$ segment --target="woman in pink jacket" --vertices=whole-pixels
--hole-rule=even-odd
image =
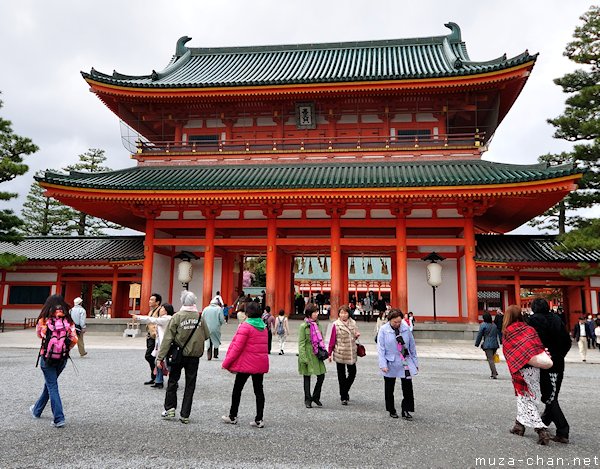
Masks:
[[[251,375],[256,399],[256,417],[249,425],[258,428],[264,428],[263,414],[265,401],[263,386],[263,375],[269,371],[268,344],[268,334],[265,323],[261,318],[260,304],[251,302],[246,305],[247,319],[239,327],[231,342],[222,365],[223,368],[236,375],[235,381],[232,393],[232,401],[229,415],[222,416],[223,422],[231,424],[237,424],[237,417],[242,391],[247,380]]]

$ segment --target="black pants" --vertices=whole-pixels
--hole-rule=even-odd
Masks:
[[[412,379],[401,378],[403,398],[401,405],[401,411],[414,412],[414,396],[412,383]],[[396,413],[394,394],[396,378],[384,377],[384,382],[385,400],[386,410],[391,413]]]
[[[180,413],[181,417],[189,418],[191,411],[192,404],[196,383],[199,361],[199,357],[188,357],[184,356],[180,365],[173,365],[170,370],[164,405],[165,410],[173,409],[177,409],[177,396],[178,382],[181,376],[182,369],[185,370],[185,386],[183,399]]]
[[[269,355],[271,353],[272,343],[272,339],[273,335],[270,327],[268,326],[267,325],[268,335],[268,351]]]
[[[232,401],[229,416],[232,419],[237,417],[242,391],[249,377],[252,377],[253,388],[256,400],[256,412],[255,421],[258,422],[262,420],[264,411],[265,399],[263,388],[263,380],[264,374],[259,374],[237,373],[236,376],[232,393]]]
[[[154,350],[156,342],[154,338],[147,337],[146,342],[146,346],[145,359],[148,363],[150,367],[150,374],[152,381],[155,377],[153,372],[155,367],[155,357],[151,355]]]
[[[556,435],[563,437],[568,438],[570,429],[569,425],[559,405],[558,398],[563,378],[564,370],[556,371],[542,370],[540,372],[540,383],[542,402],[546,405],[541,418],[544,424],[548,426],[553,422],[556,426]]]
[[[326,374],[316,375],[316,382],[313,393],[311,395],[311,376],[304,376],[304,393],[306,401],[316,401],[320,400],[322,385]]]
[[[348,364],[336,363],[338,380],[341,401],[345,401],[349,400],[349,392],[353,383],[355,379],[357,370],[356,368],[356,364]],[[347,369],[347,375],[346,372],[346,367]]]

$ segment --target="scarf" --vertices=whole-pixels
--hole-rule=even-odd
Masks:
[[[245,322],[256,328],[257,330],[261,331],[265,329],[266,325],[262,318],[247,318]]]
[[[318,326],[317,322],[305,317],[305,321],[308,325],[310,329],[310,338],[313,349],[313,353],[316,355],[320,347],[325,349],[324,341]]]
[[[526,365],[532,357],[544,351],[544,347],[535,329],[523,322],[517,322],[510,325],[505,331],[503,341],[503,351],[510,373],[514,374]]]
[[[409,354],[408,350],[403,343],[397,342],[397,347],[401,358],[401,362],[404,368],[405,372],[405,376],[410,376],[410,372],[408,362],[406,358]],[[400,329],[396,329],[392,328],[394,332],[396,337],[400,336],[401,337]],[[404,351],[404,350],[406,350],[406,357]]]

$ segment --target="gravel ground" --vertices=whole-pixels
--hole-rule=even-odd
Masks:
[[[597,391],[600,387],[600,366],[588,364],[568,364],[560,402],[571,425],[571,445],[552,443],[547,448],[536,445],[534,432],[528,429],[524,438],[508,434],[516,413],[516,403],[505,363],[499,365],[500,380],[490,380],[485,361],[424,358],[421,362],[421,373],[415,380],[416,411],[412,422],[389,418],[383,403],[383,380],[378,376],[376,358],[371,355],[360,359],[349,407],[340,406],[335,367],[329,364],[322,395],[323,408],[306,409],[303,403],[302,380],[297,374],[296,354],[271,355],[271,371],[265,379],[266,404],[264,429],[251,428],[248,423],[254,418],[254,399],[251,382],[247,383],[242,399],[238,426],[223,424],[219,416],[227,414],[234,377],[220,368],[220,361],[201,359],[190,425],[160,419],[165,391],[141,385],[147,377],[147,365],[140,350],[92,350],[86,358],[74,358],[59,380],[67,424],[63,429],[52,429],[50,405],[39,420],[31,418],[29,407],[37,398],[43,386],[42,372],[35,368],[35,351],[30,349],[0,348],[0,370],[5,378],[0,390],[4,419],[0,441],[0,468],[98,467],[125,468],[153,467],[176,468],[198,467],[227,468],[441,467],[509,467],[512,457],[512,467],[554,467],[555,458],[564,458],[564,464],[576,465],[576,457],[591,459],[589,467],[600,467],[599,418]],[[402,392],[398,382],[396,396],[398,409]],[[477,463],[476,458],[486,458],[486,464]]]

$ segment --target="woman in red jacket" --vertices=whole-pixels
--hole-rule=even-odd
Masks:
[[[256,399],[256,417],[249,425],[258,428],[264,428],[263,414],[265,401],[263,386],[263,375],[269,371],[268,344],[268,334],[265,323],[261,318],[260,304],[251,302],[246,305],[246,313],[248,317],[239,327],[231,342],[222,365],[223,368],[236,375],[232,395],[232,401],[229,415],[222,416],[223,422],[231,424],[237,424],[237,417],[242,391],[247,380],[251,375]]]

